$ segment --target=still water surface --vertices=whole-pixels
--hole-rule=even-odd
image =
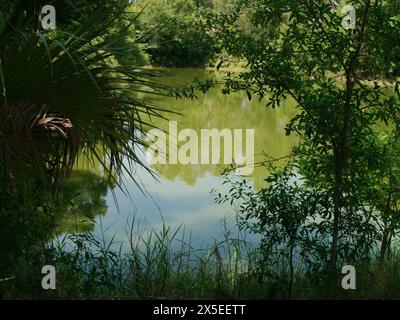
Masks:
[[[64,219],[60,225],[60,232],[90,230],[100,237],[104,230],[107,238],[114,236],[116,241],[125,241],[127,228],[131,221],[133,215],[143,220],[147,229],[159,230],[164,222],[173,229],[184,226],[186,232],[191,232],[192,238],[201,243],[221,239],[223,232],[222,221],[227,217],[231,230],[236,231],[233,224],[234,210],[227,205],[216,204],[210,190],[215,189],[222,193],[227,190],[221,177],[224,165],[203,165],[159,164],[152,167],[157,175],[158,181],[140,167],[135,174],[144,192],[140,190],[134,181],[126,180],[125,185],[129,195],[116,188],[109,187],[102,182],[93,171],[78,169],[69,181],[71,192],[75,192],[82,199],[79,210],[80,214]],[[289,120],[295,115],[295,110],[289,101],[284,102],[282,107],[274,110],[265,106],[266,101],[259,102],[257,98],[250,101],[246,93],[237,93],[229,95],[223,95],[220,88],[214,88],[205,94],[199,94],[196,100],[167,98],[155,102],[159,105],[183,114],[170,116],[170,120],[177,121],[179,129],[186,128],[194,129],[200,135],[200,129],[255,129],[255,163],[261,162],[265,154],[278,158],[287,155],[296,142],[296,137],[286,137],[284,129]],[[178,85],[190,84],[195,77],[201,79],[223,79],[223,73],[194,69],[174,69],[168,78],[162,79],[167,83]],[[267,172],[264,167],[256,167],[248,179],[255,189],[261,188]],[[168,129],[168,122],[159,122],[158,126]]]

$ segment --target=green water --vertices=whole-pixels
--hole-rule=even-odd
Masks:
[[[125,185],[129,195],[125,194],[117,188],[106,187],[96,176],[96,170],[88,170],[80,166],[69,181],[68,192],[78,191],[79,198],[75,207],[75,212],[63,214],[59,224],[59,232],[66,231],[72,232],[76,231],[89,230],[99,234],[105,229],[110,236],[115,235],[117,240],[126,240],[126,228],[133,214],[144,219],[148,228],[159,229],[164,222],[174,228],[184,224],[186,231],[191,231],[194,238],[203,239],[218,238],[222,232],[221,220],[225,217],[231,218],[234,214],[232,208],[214,203],[212,189],[222,192],[228,188],[222,184],[221,173],[226,166],[219,164],[158,164],[151,167],[157,175],[158,182],[140,167],[134,174],[144,192],[131,180],[126,180]],[[194,129],[199,136],[202,129],[254,129],[255,163],[260,163],[268,155],[278,159],[288,154],[297,141],[296,137],[286,137],[284,128],[296,111],[290,101],[286,101],[281,108],[274,110],[265,106],[267,101],[259,102],[257,98],[250,101],[246,93],[237,93],[229,95],[222,94],[221,87],[216,87],[204,95],[200,93],[196,100],[171,98],[155,99],[155,103],[170,110],[176,111],[181,114],[168,114],[169,119],[177,122],[178,130],[186,128]],[[223,79],[224,73],[220,73],[195,69],[174,69],[169,76],[161,80],[166,83],[178,85],[188,84],[196,77],[200,79]],[[263,166],[257,166],[247,178],[257,190],[261,188],[267,172]],[[168,131],[168,121],[156,120],[155,124]],[[99,168],[98,175],[102,175]],[[243,141],[243,147],[247,142]]]

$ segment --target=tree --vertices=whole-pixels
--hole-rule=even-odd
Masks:
[[[249,96],[256,95],[269,100],[268,106],[278,108],[282,99],[293,99],[297,103],[298,114],[287,127],[287,134],[295,133],[302,137],[302,142],[293,155],[297,162],[307,187],[324,193],[331,204],[329,211],[322,219],[320,224],[329,234],[329,256],[326,267],[329,271],[332,286],[336,284],[339,263],[353,259],[365,259],[370,253],[371,246],[376,238],[373,220],[375,213],[365,192],[371,180],[371,175],[378,169],[385,154],[372,149],[377,133],[376,127],[379,122],[398,124],[399,98],[398,83],[392,78],[386,81],[397,89],[388,93],[380,81],[366,82],[364,76],[367,66],[379,71],[380,77],[389,74],[392,67],[399,65],[394,55],[387,53],[396,51],[392,38],[400,36],[400,27],[393,1],[349,1],[355,9],[357,18],[355,29],[345,30],[342,25],[343,16],[333,12],[331,6],[324,1],[294,0],[283,1],[269,0],[246,1],[240,0],[232,13],[219,15],[214,21],[218,27],[214,27],[223,47],[231,53],[247,60],[249,70],[236,75],[231,74],[226,84],[226,92],[245,90]],[[251,12],[251,21],[254,31],[250,34],[243,31],[238,22],[244,7]],[[274,31],[270,25],[277,26]]]
[[[145,50],[148,54],[150,58],[150,62],[155,65],[170,67],[202,67],[206,66],[215,54],[214,41],[213,37],[208,33],[204,23],[203,12],[208,10],[207,4],[202,1],[187,0],[177,0],[165,1],[153,0],[145,3],[144,9],[140,17],[141,24],[144,35],[143,40],[147,43]]]

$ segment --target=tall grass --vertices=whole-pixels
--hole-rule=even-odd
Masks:
[[[112,238],[107,241],[105,236],[97,238],[92,234],[69,235],[52,243],[50,248],[51,258],[57,267],[60,286],[55,297],[95,298],[173,299],[198,298],[198,299],[257,298],[263,297],[262,290],[254,290],[257,285],[250,272],[256,261],[256,251],[252,244],[246,241],[243,234],[239,233],[234,237],[228,232],[224,232],[224,240],[198,248],[194,246],[194,240],[182,228],[172,229],[164,224],[160,230],[152,230],[147,233],[142,223],[135,218],[129,225],[127,240],[129,247],[127,251]]]
[[[134,218],[128,228],[126,242],[130,246],[124,246],[112,237],[108,239],[105,231],[98,237],[91,233],[69,234],[55,240],[42,252],[24,268],[18,269],[13,277],[0,280],[0,294],[7,299],[21,298],[34,299],[201,299],[288,299],[287,285],[289,277],[288,265],[286,259],[277,260],[275,273],[279,277],[269,277],[262,263],[260,252],[257,246],[246,240],[245,236],[239,231],[235,236],[225,228],[222,241],[206,244],[199,248],[192,237],[181,228],[173,229],[164,224],[160,230],[146,230],[142,222]],[[398,299],[400,295],[400,251],[393,251],[390,259],[383,264],[376,259],[367,264],[357,266],[357,289],[352,291],[342,290],[339,282],[337,288],[337,297],[343,299]],[[298,266],[294,275],[292,299],[324,299],[330,296],[330,286],[320,276],[307,274]],[[44,291],[40,286],[42,276],[39,271],[44,264],[53,264],[57,269],[57,290]]]

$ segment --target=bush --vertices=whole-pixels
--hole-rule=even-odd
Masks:
[[[205,29],[202,14],[203,7],[191,1],[181,0],[175,0],[166,2],[155,0],[150,2],[148,6],[143,13],[141,18],[143,30],[146,30],[145,42],[148,44],[145,50],[149,55],[151,64],[168,67],[204,67],[214,55],[215,51],[213,38],[209,35]]]

